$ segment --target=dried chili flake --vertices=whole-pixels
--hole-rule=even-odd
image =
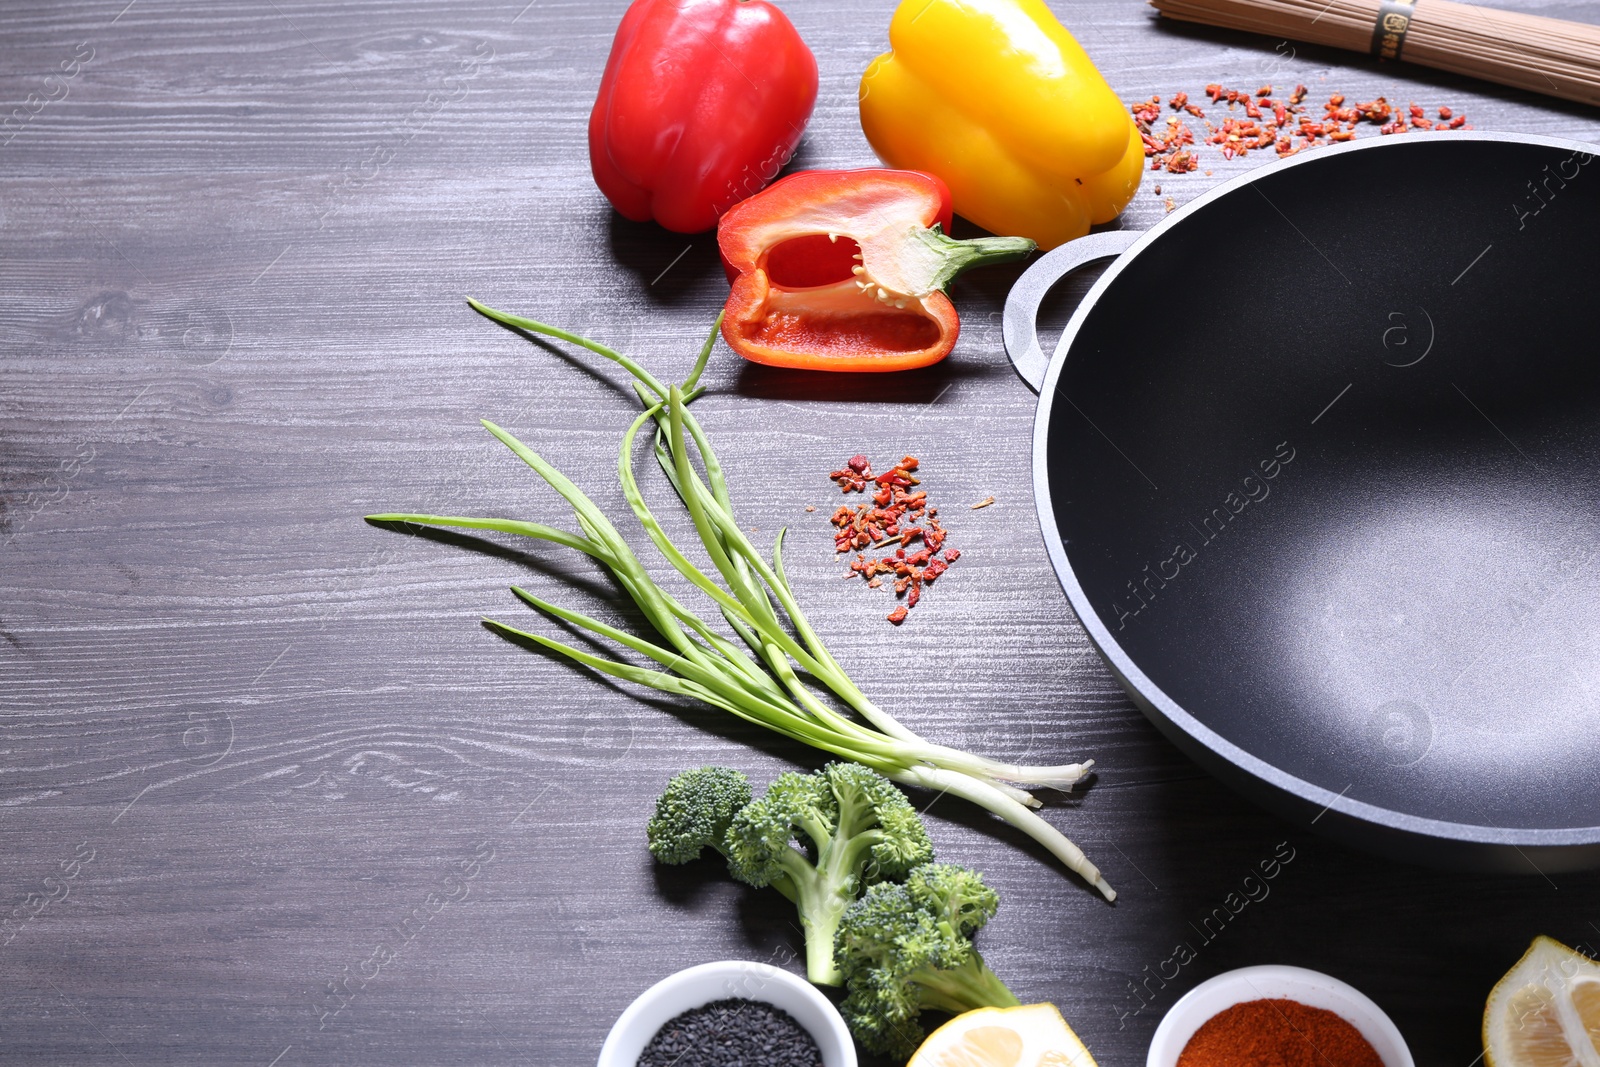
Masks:
[[[1242,118],[1225,117],[1219,126],[1205,120],[1204,111],[1189,102],[1187,92],[1172,93],[1166,104],[1174,111],[1188,113],[1203,121],[1206,131],[1202,143],[1216,146],[1225,160],[1272,148],[1279,157],[1288,157],[1304,148],[1354,140],[1363,122],[1378,126],[1380,133],[1391,134],[1412,131],[1468,128],[1465,118],[1448,107],[1439,107],[1437,120],[1428,119],[1425,108],[1413,103],[1399,108],[1383,98],[1348,105],[1346,94],[1332,93],[1322,107],[1320,120],[1305,114],[1306,85],[1297,84],[1286,103],[1272,97],[1273,87],[1267,84],[1253,91],[1211,83],[1203,90],[1210,102],[1242,106]],[[1131,107],[1151,170],[1180,174],[1202,169],[1193,134],[1175,115],[1168,115],[1165,127],[1157,128],[1152,125],[1162,112],[1160,94]],[[1176,205],[1169,196],[1166,203],[1170,212]],[[1163,195],[1157,186],[1155,196]]]
[[[889,622],[897,626],[903,623],[909,611],[905,605],[898,606],[886,617]]]
[[[1394,113],[1394,108],[1381,96],[1372,101],[1356,104],[1357,109],[1367,121],[1380,125],[1390,122]]]
[[[871,473],[870,465],[864,456],[859,455],[851,458],[843,467],[829,473],[829,478],[837,484],[843,493],[856,492],[863,492]],[[858,469],[854,464],[859,460],[861,465]]]
[[[1197,168],[1198,164],[1191,152],[1185,151],[1185,146],[1194,144],[1194,132],[1175,115],[1168,117],[1163,131],[1157,132],[1151,125],[1159,115],[1160,97],[1156,96],[1149,101],[1134,105],[1131,109],[1143,148],[1144,155],[1151,159],[1150,169],[1154,171],[1168,170],[1178,174]],[[1186,94],[1179,94],[1173,98],[1174,109],[1187,100]],[[1184,104],[1182,110],[1204,116],[1197,108]]]
[[[866,457],[857,455],[829,477],[845,491],[864,491],[869,481],[874,487],[869,502],[838,507],[830,520],[835,529],[835,551],[856,553],[844,578],[861,577],[869,588],[880,588],[884,583],[880,575],[892,575],[895,593],[906,600],[888,620],[898,625],[921,599],[925,587],[946,572],[960,554],[955,548],[947,549],[943,560],[936,558],[948,534],[937,519],[938,508],[928,505],[926,490],[915,488],[920,482],[913,474],[921,465],[916,456],[904,456],[896,466],[876,475]],[[892,546],[893,552],[873,558],[870,552],[888,552]],[[908,551],[908,547],[919,542],[921,546]]]

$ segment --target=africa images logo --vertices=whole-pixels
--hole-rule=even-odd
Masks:
[[[1253,504],[1259,504],[1271,496],[1271,484],[1296,457],[1296,451],[1286,440],[1276,446],[1272,457],[1260,461],[1255,470],[1241,479],[1237,487],[1230,490],[1221,503],[1201,518],[1198,524],[1192,520],[1187,523],[1194,536],[1186,532],[1175,543],[1170,555],[1154,564],[1146,563],[1139,577],[1126,582],[1129,600],[1111,602],[1119,632],[1148,607],[1166,585],[1180,577],[1182,569],[1197,560],[1205,548],[1214,541]]]

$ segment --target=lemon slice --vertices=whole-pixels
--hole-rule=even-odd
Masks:
[[[1007,1008],[985,1008],[961,1014],[933,1032],[913,1056],[906,1067],[1096,1067],[1094,1059],[1054,1005],[1045,1003]]]
[[[1600,1067],[1600,965],[1548,936],[1537,937],[1521,960],[1497,983],[1486,1002],[1483,1031],[1487,1067]]]

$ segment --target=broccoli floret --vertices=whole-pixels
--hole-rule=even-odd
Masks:
[[[740,772],[726,768],[709,766],[675,775],[657,802],[655,813],[646,826],[649,849],[659,861],[669,864],[683,864],[697,858],[708,845],[721,852],[728,827],[736,813],[751,801],[752,793],[748,778]]]
[[[868,1050],[905,1059],[926,1037],[918,1016],[926,1009],[955,1014],[987,1006],[1008,1007],[1020,1002],[984,962],[970,939],[997,911],[998,895],[984,884],[980,873],[956,865],[928,864],[911,871],[904,884],[878,883],[845,910],[837,932],[836,959],[849,993],[839,1007],[857,1040]]]
[[[782,774],[763,795],[735,815],[726,835],[726,851],[733,876],[754,886],[772,885],[796,904],[806,938],[808,978],[819,985],[838,985],[843,980],[834,958],[835,934],[844,911],[867,886],[901,876],[933,858],[933,848],[920,819],[902,792],[884,777],[860,764],[835,762],[810,775]]]
[[[900,876],[933,859],[933,848],[919,817],[904,795],[887,779],[860,764],[836,762],[810,775],[787,773],[775,780],[761,798],[752,801],[748,781],[739,773],[715,767],[686,772],[671,781],[649,825],[650,850],[665,863],[683,863],[698,856],[708,843],[726,855],[732,875],[750,885],[774,887],[797,906],[806,939],[808,977],[817,984],[838,985],[842,980],[834,959],[835,933],[844,910],[870,884]]]

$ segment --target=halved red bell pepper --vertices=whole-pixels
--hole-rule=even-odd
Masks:
[[[864,169],[796,173],[727,211],[718,228],[718,241],[732,284],[721,335],[738,354],[754,362],[783,367],[851,371],[893,371],[923,367],[941,360],[952,350],[959,332],[958,315],[943,289],[965,268],[1025,258],[1037,245],[1030,239],[1003,237],[958,241],[944,235],[952,219],[950,193],[938,177],[918,171]]]
[[[804,131],[818,92],[818,68],[814,57],[784,13],[764,0],[633,0],[617,31],[589,123],[590,162],[597,185],[622,215],[639,222],[654,219],[670,230],[689,233],[710,229],[730,206],[762,189],[790,158]]]

